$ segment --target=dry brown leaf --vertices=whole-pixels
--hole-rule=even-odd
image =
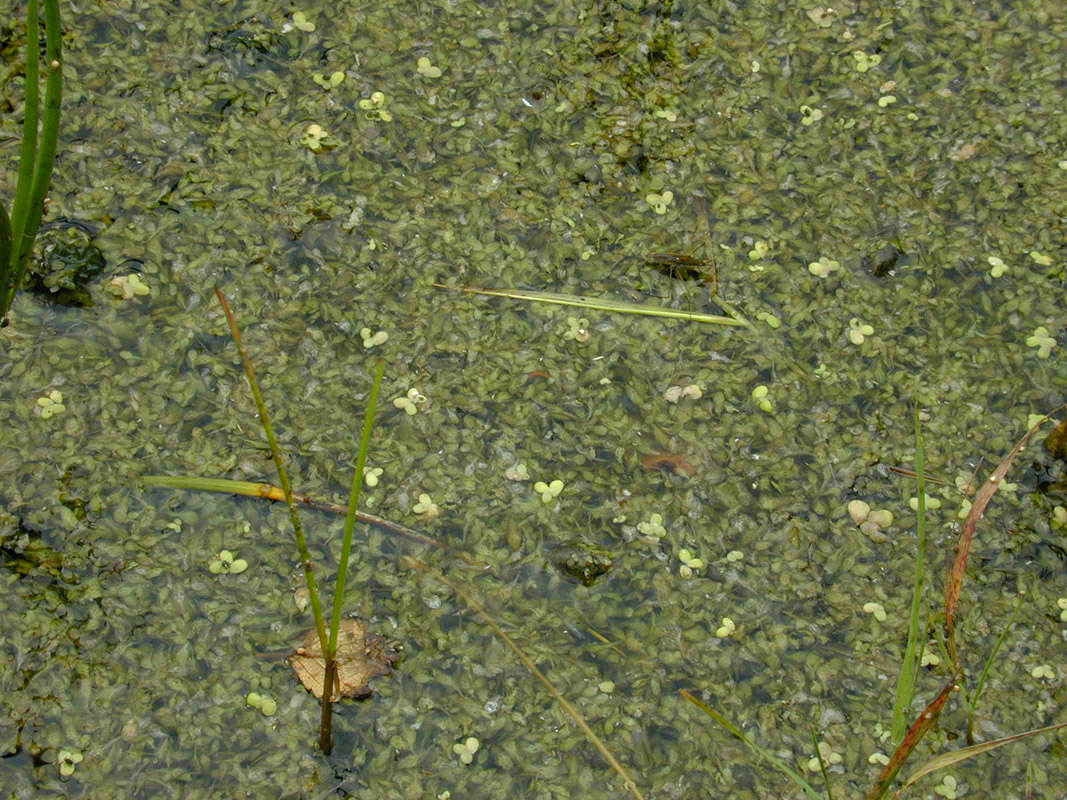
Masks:
[[[388,674],[390,667],[399,657],[380,636],[367,632],[363,622],[357,618],[341,620],[337,642],[337,680],[334,686],[331,702],[335,702],[343,697],[361,697],[370,694],[369,679]],[[316,629],[312,629],[304,638],[302,643],[289,657],[289,662],[304,686],[318,698],[322,698],[325,673],[325,660]]]

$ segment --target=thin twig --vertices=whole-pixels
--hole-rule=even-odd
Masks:
[[[438,572],[409,557],[408,561],[414,566],[447,585],[478,613],[515,654],[524,665],[542,684],[553,697],[569,715],[622,779],[626,787],[637,800],[644,800],[644,796],[626,770],[615,758],[608,748],[590,727],[578,709],[566,699],[489,614],[480,603],[472,595]]]

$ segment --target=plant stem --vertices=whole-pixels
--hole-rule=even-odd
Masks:
[[[323,651],[326,662],[320,726],[320,749],[327,754],[332,750],[331,713],[332,686],[337,674],[336,651],[352,542],[364,472],[384,370],[384,362],[380,362],[375,374],[365,413],[359,449],[350,492],[338,570],[336,577],[328,645]]]
[[[228,321],[232,336],[238,348],[269,445],[285,498],[303,566],[304,575],[322,652],[326,654],[328,640],[321,600],[313,571],[311,554],[298,517],[288,474],[284,466],[272,423],[260,390],[251,361],[245,348],[237,322],[221,290],[216,286],[215,292]],[[331,696],[333,691],[326,691],[324,695]]]
[[[269,499],[273,501],[285,501],[284,492],[279,488],[269,484],[213,478],[155,475],[144,475],[141,479],[145,486],[162,487],[226,493]],[[357,520],[380,528],[392,534],[445,550],[454,556],[473,566],[484,568],[488,566],[485,562],[473,558],[460,550],[403,525],[363,511],[357,511]],[[293,492],[294,502],[310,508],[336,514],[347,514],[347,506],[316,500],[305,494]]]
[[[384,361],[378,365],[374,378],[365,414],[360,444],[350,494],[336,581],[328,649],[326,651],[331,658],[336,652],[338,634],[343,605],[348,566],[355,523],[358,517],[358,508],[364,472],[384,370]]]
[[[733,315],[727,317],[695,312],[689,312],[656,306],[643,305],[601,298],[596,298],[560,293],[529,290],[455,287],[469,293],[561,305],[608,312],[671,318],[730,326],[745,326],[751,329],[752,325],[730,306],[717,299],[717,303]],[[441,284],[433,284],[439,288],[454,288]]]
[[[27,8],[25,85],[24,94],[23,135],[19,159],[16,191],[11,214],[13,245],[9,268],[11,277],[18,275],[19,254],[22,250],[37,159],[39,110],[39,19],[38,0],[29,0]],[[17,289],[16,283],[10,290],[12,297]]]
[[[28,268],[30,254],[43,213],[45,197],[49,188],[56,154],[62,93],[61,31],[58,0],[44,0],[46,31],[46,78],[43,121],[40,117],[39,58],[39,0],[29,0],[27,7],[27,32],[23,134],[15,195],[10,219],[4,210],[0,216],[0,318],[5,317]]]
[[[59,17],[58,0],[44,0],[46,25],[46,67],[44,113],[41,122],[40,142],[34,169],[33,180],[21,248],[18,255],[24,271],[43,214],[45,198],[49,189],[57,148],[62,88],[61,35]]]
[[[323,754],[328,755],[332,752],[332,689],[337,680],[337,663],[335,655],[324,654],[325,664],[323,693],[321,700],[321,706],[319,736],[319,748]]]

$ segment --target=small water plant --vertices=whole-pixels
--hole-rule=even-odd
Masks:
[[[61,35],[58,0],[44,0],[46,46],[45,51],[45,90],[43,115],[41,115],[39,33],[39,0],[29,0],[27,6],[25,86],[24,93],[23,136],[18,164],[18,173],[15,194],[10,214],[0,202],[0,324],[5,324],[10,307],[27,271],[31,252],[43,214],[45,197],[49,188],[56,154],[62,89]]]
[[[279,478],[299,551],[315,627],[290,659],[298,675],[312,691],[321,686],[321,706],[319,748],[328,755],[332,749],[332,703],[343,696],[365,693],[366,680],[387,670],[389,659],[384,657],[373,663],[365,657],[369,639],[358,620],[341,620],[347,575],[358,505],[384,368],[384,362],[380,362],[376,370],[365,412],[362,433],[349,498],[333,599],[332,617],[327,628],[322,602],[313,570],[311,553],[298,515],[289,477],[284,465],[271,420],[236,320],[221,290],[216,288],[215,293],[228,321],[232,336],[238,348]],[[346,651],[354,650],[345,660],[345,670],[339,670],[339,637],[344,628]],[[353,680],[353,673],[358,674],[360,680]],[[358,636],[351,628],[358,626]]]
[[[1040,426],[1065,405],[1036,420],[978,491],[963,524],[946,584],[942,648],[948,662],[950,677],[939,693],[909,725],[907,714],[915,697],[916,679],[922,661],[926,635],[920,624],[923,590],[926,580],[926,516],[927,502],[923,439],[917,410],[915,416],[916,462],[914,471],[897,470],[915,476],[917,487],[917,550],[906,644],[894,697],[891,735],[896,748],[891,757],[879,759],[885,767],[866,796],[867,800],[880,800],[885,797],[918,744],[935,723],[951,696],[959,691],[969,709],[967,739],[973,743],[974,713],[994,660],[1021,608],[1020,601],[985,660],[976,685],[969,691],[964,685],[965,668],[961,661],[956,641],[956,629],[960,599],[970,549],[978,524],[1017,456]],[[927,761],[903,781],[902,789],[912,785],[922,777],[1013,742],[1066,727],[1064,723],[1027,731],[942,754]],[[758,756],[766,760],[789,777],[806,796],[814,800],[821,795],[802,775],[759,744],[718,712],[685,689],[679,693],[740,740]],[[833,798],[822,748],[813,733],[817,770],[823,774],[826,797]],[[858,524],[869,519],[869,509],[853,502],[848,510]],[[880,603],[868,603],[863,610],[876,616],[885,616]],[[945,785],[953,786],[956,779],[947,775]]]
[[[348,504],[330,624],[328,628],[307,542],[296,509],[296,502],[335,513],[341,508],[294,493],[282,460],[271,420],[235,318],[223,293],[216,288],[216,295],[226,317],[245,370],[282,487],[219,479],[174,477],[153,475],[143,477],[144,485],[235,493],[286,501],[304,571],[307,598],[316,624],[288,659],[303,684],[322,700],[318,747],[328,755],[332,749],[332,703],[340,698],[368,694],[367,681],[376,676],[386,674],[392,657],[380,637],[368,633],[359,619],[340,619],[354,526],[358,519],[402,536],[445,549],[470,564],[486,566],[470,557],[404,526],[358,511],[359,495],[366,471],[366,460],[385,364],[377,367],[365,412],[363,428]],[[575,705],[569,702],[485,609],[472,593],[415,559],[406,559],[407,566],[423,571],[451,588],[467,605],[475,610],[567,713],[622,780],[625,789],[638,800],[644,797],[631,775],[595,733]],[[214,574],[236,574],[248,567],[232,551],[220,551],[208,567]],[[245,701],[269,716],[277,709],[274,701],[252,692]],[[478,748],[472,736],[465,741],[461,763],[471,763]],[[563,482],[557,479],[537,490],[553,499],[563,488]],[[421,513],[439,512],[429,495],[420,494]]]

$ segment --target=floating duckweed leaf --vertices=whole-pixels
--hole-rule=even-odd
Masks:
[[[388,674],[391,664],[398,660],[399,656],[389,648],[381,637],[367,632],[363,622],[356,618],[342,620],[338,633],[337,648],[337,679],[331,699],[334,703],[343,697],[361,697],[370,694],[369,679]],[[325,673],[325,660],[316,630],[312,629],[304,638],[302,643],[289,658],[290,663],[303,685],[321,700]]]

